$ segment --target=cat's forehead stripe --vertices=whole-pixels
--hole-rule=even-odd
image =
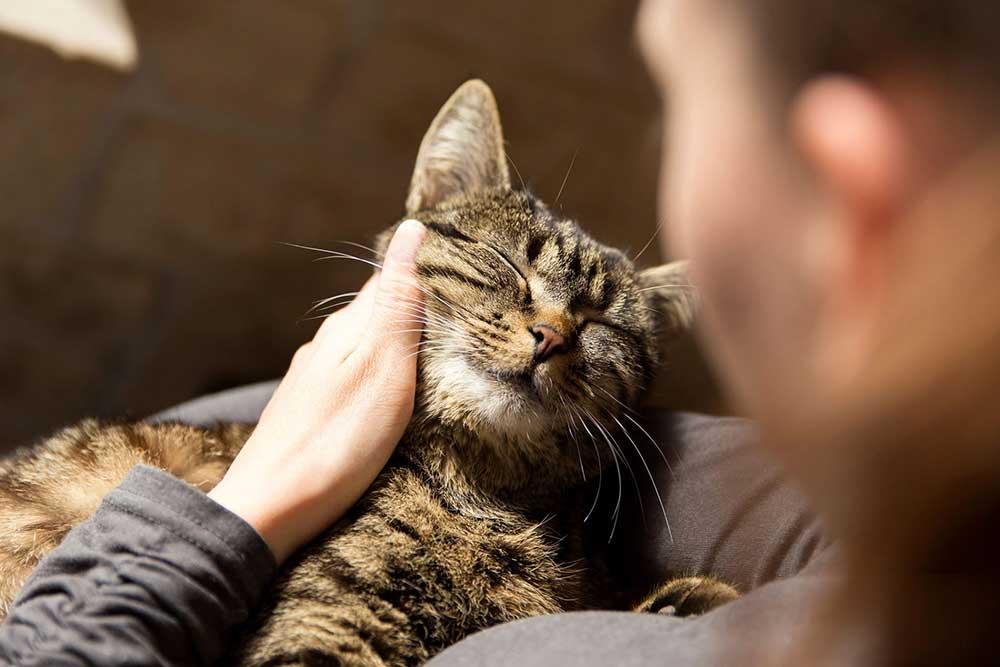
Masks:
[[[529,237],[526,249],[526,257],[529,265],[533,264],[541,253],[548,239],[540,235],[533,234]]]
[[[482,290],[490,290],[494,285],[481,279],[470,275],[453,267],[426,262],[422,262],[417,268],[418,275],[425,277],[440,277],[463,283],[464,284]]]
[[[448,223],[434,222],[425,222],[424,225],[432,231],[444,237],[468,243],[473,243],[477,241],[461,231],[452,224]]]

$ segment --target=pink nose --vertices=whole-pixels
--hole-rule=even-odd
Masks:
[[[530,329],[536,341],[534,353],[534,361],[537,363],[543,363],[557,353],[565,350],[567,346],[565,338],[551,327],[544,324],[537,324]]]

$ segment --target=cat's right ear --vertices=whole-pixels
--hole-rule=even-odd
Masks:
[[[491,89],[482,80],[471,80],[462,85],[441,109],[423,139],[419,152],[406,203],[407,214],[412,215],[435,206],[445,200],[456,195],[497,188],[510,188],[510,178],[503,146],[504,142],[498,107]]]
[[[640,292],[646,305],[657,317],[661,334],[673,337],[690,329],[693,324],[698,307],[698,296],[689,276],[689,264],[686,260],[671,263],[643,270],[637,275]]]

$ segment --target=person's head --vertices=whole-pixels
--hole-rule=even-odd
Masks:
[[[887,480],[908,466],[932,466],[942,486],[924,495],[939,499],[960,482],[972,459],[984,458],[980,473],[997,472],[995,460],[983,448],[954,446],[944,457],[927,434],[950,431],[954,443],[1000,437],[996,405],[1000,389],[1000,143],[1000,4],[978,0],[644,0],[637,24],[642,48],[665,101],[665,146],[661,180],[661,205],[669,252],[690,258],[704,301],[704,325],[708,346],[739,407],[778,428],[802,423],[855,430],[857,445],[905,441],[908,451],[872,448],[883,464],[872,468]],[[863,472],[816,464],[825,454],[785,445],[780,451],[819,485],[843,484],[846,476]],[[916,515],[926,507],[918,502],[908,505]],[[927,446],[926,458],[917,453],[917,441]]]
[[[1000,3],[977,0],[644,0],[637,25],[643,51],[665,100],[665,146],[661,180],[661,206],[669,253],[690,258],[703,298],[705,339],[738,406],[764,421],[768,438],[807,485],[829,521],[876,577],[904,571],[899,555],[940,572],[970,554],[994,553],[971,530],[999,511],[1000,363]],[[942,589],[938,580],[931,586],[910,586],[911,596],[894,596],[897,616],[934,594],[939,608],[955,608],[942,599],[966,588]],[[932,551],[947,541],[962,548]]]
[[[905,289],[916,266],[928,273],[939,271],[937,258],[913,254],[931,250],[947,255],[951,250],[923,243],[899,248],[904,239],[941,232],[910,220],[999,128],[1000,12],[996,3],[962,0],[950,2],[838,0],[644,0],[637,25],[642,47],[665,101],[665,146],[661,182],[661,206],[669,252],[690,258],[705,300],[705,324],[711,349],[740,407],[760,416],[773,404],[810,393],[817,385],[846,382],[864,370],[893,288]],[[945,221],[952,237],[973,234],[965,227],[982,227],[986,221],[965,219]]]

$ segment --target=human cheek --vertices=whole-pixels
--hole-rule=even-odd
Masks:
[[[726,224],[734,218],[730,210],[739,206],[733,191],[732,171],[728,166],[734,166],[734,159],[701,114],[689,114],[683,109],[678,109],[669,124],[670,130],[664,155],[660,186],[662,215],[666,221],[667,237],[670,253],[674,257],[692,259],[700,263],[717,252],[719,246],[724,246],[729,235]]]

